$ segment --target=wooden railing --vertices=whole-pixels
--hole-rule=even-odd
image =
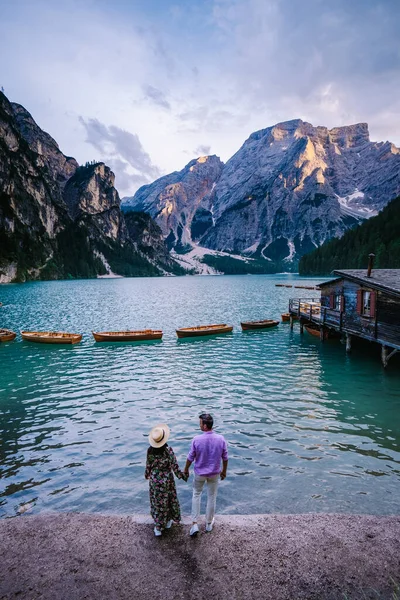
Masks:
[[[298,316],[298,317],[302,316],[311,320],[314,318],[315,320],[319,319],[320,311],[321,307],[320,298],[293,298],[289,300],[289,312]]]
[[[341,329],[342,327],[342,315],[344,314],[337,310],[321,306],[320,298],[293,298],[289,300],[289,312],[294,315],[323,325],[330,326]]]
[[[343,322],[343,312],[338,310],[325,307],[321,307],[321,314],[320,323],[327,326],[327,327],[331,326],[337,328],[342,329]]]

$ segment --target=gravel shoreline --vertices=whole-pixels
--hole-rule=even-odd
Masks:
[[[334,514],[217,516],[213,533],[200,533],[194,540],[189,537],[187,523],[174,526],[160,538],[154,537],[150,518],[142,516],[112,516],[74,513],[32,515],[0,520],[0,599],[79,600],[83,599],[110,600],[193,600],[209,598],[228,600],[364,599],[400,599],[400,517]]]

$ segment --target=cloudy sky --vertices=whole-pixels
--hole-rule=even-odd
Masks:
[[[285,120],[301,118],[314,124],[330,127],[368,121],[372,141],[390,140],[400,146],[400,0],[95,0],[0,0],[0,83],[9,99],[25,106],[41,127],[54,137],[65,154],[73,156],[81,163],[87,160],[104,160],[116,172],[116,185],[121,195],[132,195],[138,187],[172,171],[182,169],[191,159],[204,154],[216,154],[226,161],[252,132]]]

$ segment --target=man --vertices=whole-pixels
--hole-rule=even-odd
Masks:
[[[228,461],[227,445],[223,436],[215,433],[213,430],[213,418],[209,413],[204,413],[199,416],[202,434],[194,437],[192,441],[184,470],[185,475],[189,476],[189,467],[194,462],[194,473],[192,504],[192,526],[190,530],[190,536],[195,537],[199,531],[198,521],[200,514],[200,504],[202,491],[205,483],[207,484],[206,530],[206,532],[211,532],[213,528],[218,484],[219,478],[223,481],[226,477]],[[222,461],[222,471],[221,468],[221,459]]]

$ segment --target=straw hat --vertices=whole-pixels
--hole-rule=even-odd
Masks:
[[[149,434],[149,442],[152,447],[157,448],[161,447],[168,441],[170,434],[170,427],[166,424],[159,424],[152,428]]]

